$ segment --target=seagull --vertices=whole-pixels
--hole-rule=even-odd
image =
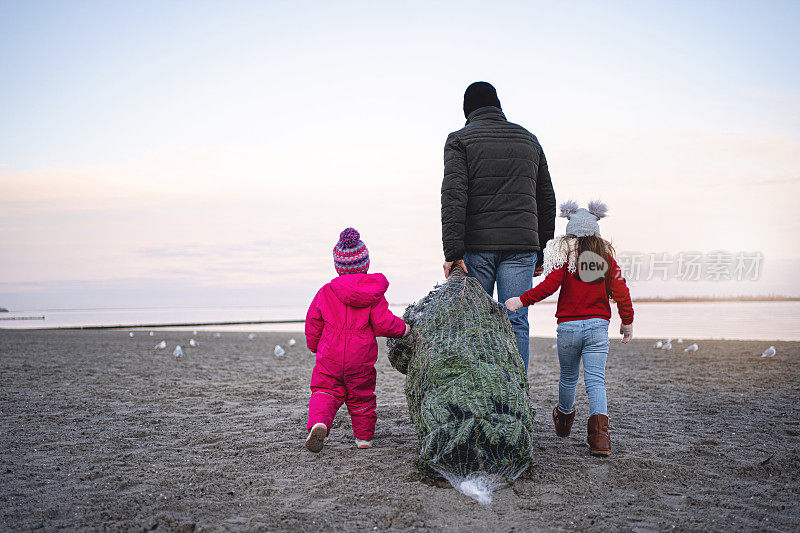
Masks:
[[[276,345],[274,349],[274,354],[279,357],[283,356],[286,352],[285,351],[280,345]]]
[[[654,348],[658,349],[662,347],[664,343],[662,341],[658,341],[654,344]]]
[[[173,350],[173,354],[176,358],[180,358],[183,356],[183,352],[180,345],[177,345],[174,351]]]
[[[761,355],[762,358],[767,357],[773,357],[776,353],[774,346],[770,346],[767,350],[764,351]]]
[[[194,335],[196,336],[198,332],[195,330],[193,331],[193,335]]]
[[[221,336],[222,335],[218,332],[214,333],[213,337],[216,338],[220,338]]]
[[[154,332],[152,331],[150,331],[149,334],[149,336],[152,336],[150,337],[154,336]]]
[[[697,344],[695,343],[688,346],[688,347],[684,349],[684,352],[696,352],[698,349],[699,348]]]
[[[672,345],[670,341],[668,340],[666,343],[665,342],[661,348],[663,350],[670,350],[672,349]]]
[[[195,347],[199,346],[199,343],[196,342],[194,338],[190,339],[189,344],[190,346]]]
[[[163,339],[161,342],[154,347],[154,349],[162,349],[166,348],[166,343]]]
[[[130,332],[129,335],[129,337],[134,337],[134,333],[132,332]]]
[[[683,342],[683,340],[684,339],[681,338],[677,339],[677,343],[680,344],[684,343]]]
[[[289,347],[293,347],[296,343],[296,340],[293,338],[291,338],[287,343]]]
[[[248,339],[248,340],[252,340],[257,336],[253,333],[250,333],[252,334],[249,334]]]

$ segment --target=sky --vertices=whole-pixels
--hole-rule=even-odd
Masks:
[[[798,2],[384,2],[35,2],[0,0],[0,306],[18,309],[167,306],[304,305],[334,274],[330,252],[342,228],[356,226],[369,248],[373,271],[385,272],[390,281],[389,300],[398,303],[416,300],[443,276],[439,208],[443,144],[448,133],[463,127],[462,97],[467,84],[481,79],[493,83],[508,119],[526,127],[538,137],[546,153],[558,201],[603,199],[610,209],[601,229],[619,251],[676,259],[682,252],[762,254],[758,281],[630,280],[633,296],[776,294],[800,296],[797,199],[800,193],[800,42],[795,28],[800,12]]]

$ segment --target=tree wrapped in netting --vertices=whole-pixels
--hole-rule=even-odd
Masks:
[[[533,463],[533,416],[526,373],[510,322],[503,306],[490,298],[476,280],[456,269],[447,282],[438,286],[419,302],[407,308],[403,317],[412,328],[412,334],[404,338],[388,340],[389,360],[395,368],[406,375],[406,394],[411,417],[419,439],[420,455],[417,465],[424,474],[445,477],[455,486],[484,475],[507,481],[515,478]]]

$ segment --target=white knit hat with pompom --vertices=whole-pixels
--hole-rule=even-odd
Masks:
[[[601,236],[598,220],[606,216],[608,209],[606,205],[598,200],[589,202],[588,209],[584,208],[579,208],[577,202],[570,200],[560,205],[561,217],[568,218],[568,223],[566,229],[566,234],[578,237],[584,237],[592,235]]]

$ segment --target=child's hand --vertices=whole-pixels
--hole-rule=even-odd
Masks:
[[[628,343],[632,339],[633,333],[633,325],[631,324],[626,325],[621,323],[620,332],[623,336],[622,343]]]
[[[508,299],[505,303],[506,308],[510,311],[514,312],[523,307],[523,303],[519,297],[513,297]]]
[[[406,323],[406,327],[404,335],[403,335],[404,337],[409,335],[411,331],[411,327],[407,324]]]

